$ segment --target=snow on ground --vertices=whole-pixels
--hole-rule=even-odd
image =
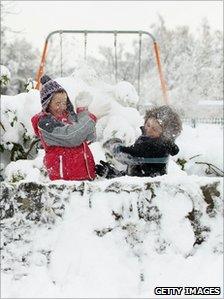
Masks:
[[[185,159],[187,162],[185,166],[185,171],[189,174],[205,175],[205,171],[208,165],[196,164],[201,162],[210,163],[222,170],[223,170],[223,129],[220,125],[206,124],[198,124],[196,128],[193,128],[187,125],[184,125],[182,134],[178,137],[177,141],[180,151],[176,157],[175,155],[175,159]]]

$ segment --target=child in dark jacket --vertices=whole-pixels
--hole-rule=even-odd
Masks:
[[[163,175],[167,173],[167,164],[169,155],[175,155],[179,152],[179,148],[174,142],[176,138],[180,133],[182,129],[181,120],[176,112],[168,106],[161,106],[152,109],[146,112],[144,126],[141,128],[142,134],[133,145],[127,147],[122,144],[122,141],[116,138],[108,140],[103,146],[120,162],[127,165],[127,171],[119,171],[112,167],[108,162],[101,161],[101,164],[96,165],[96,171],[98,175],[108,178],[111,178],[123,175],[138,176],[143,177],[147,176],[154,177],[158,175]]]

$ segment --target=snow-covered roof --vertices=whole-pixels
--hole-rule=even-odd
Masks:
[[[208,106],[206,105],[211,106],[223,106],[223,100],[200,100],[198,103],[198,105],[203,106],[205,105]]]

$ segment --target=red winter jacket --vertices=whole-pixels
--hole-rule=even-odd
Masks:
[[[73,112],[68,112],[60,118],[55,118],[51,113],[41,112],[32,117],[31,121],[36,135],[40,138],[42,145],[45,150],[44,164],[47,170],[50,180],[56,180],[60,179],[67,180],[92,180],[96,177],[95,170],[95,165],[93,156],[88,146],[88,142],[93,140],[95,136],[95,123],[96,119],[95,116],[91,115],[86,111],[82,111],[77,114]]]

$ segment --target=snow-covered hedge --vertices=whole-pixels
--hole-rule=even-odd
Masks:
[[[31,298],[40,297],[46,298],[73,297],[154,297],[153,288],[165,284],[169,286],[183,286],[222,285],[221,273],[223,241],[222,229],[222,180],[217,178],[203,178],[196,176],[182,176],[178,177],[169,175],[158,178],[123,178],[104,181],[86,182],[53,182],[46,184],[35,182],[23,182],[14,184],[2,183],[2,210],[2,297]]]

